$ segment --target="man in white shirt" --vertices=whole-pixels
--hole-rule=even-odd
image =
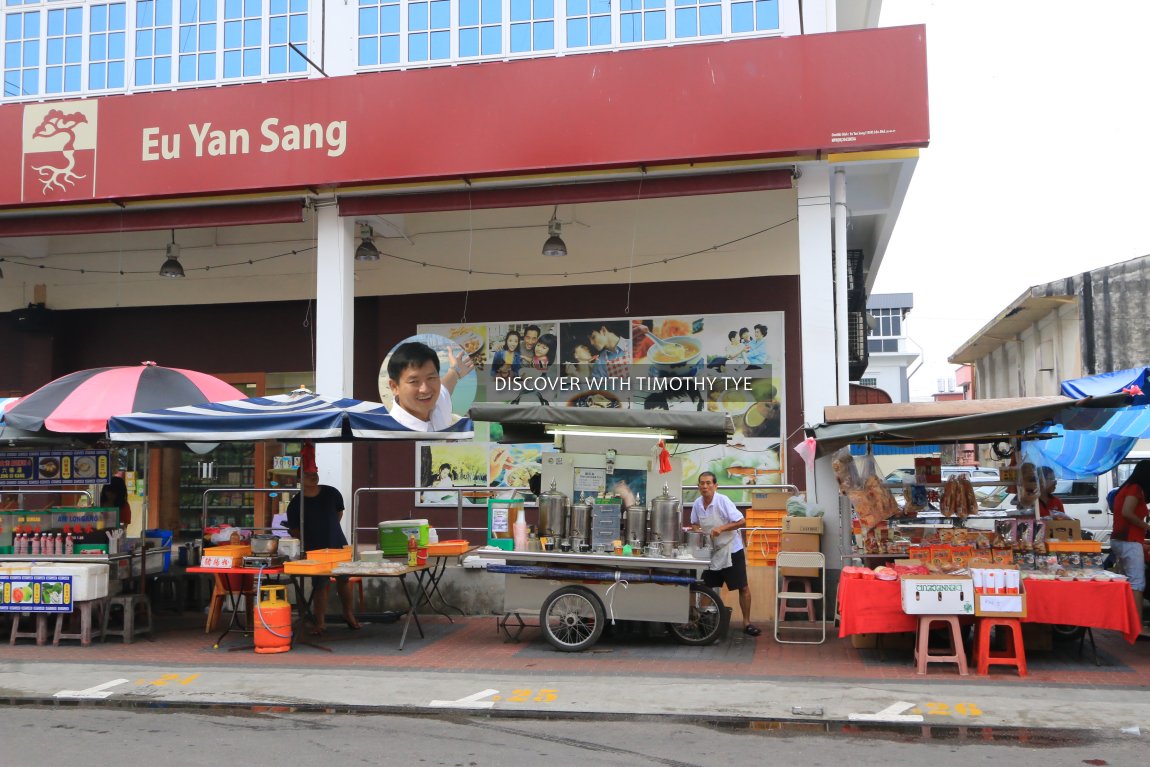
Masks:
[[[408,342],[397,347],[388,362],[389,385],[395,400],[389,414],[403,426],[415,431],[442,431],[449,428],[457,420],[451,409],[451,393],[458,381],[474,369],[470,358],[467,354],[457,355],[449,348],[448,353],[450,368],[441,378],[439,356],[433,349],[420,342]]]
[[[710,536],[712,543],[711,567],[703,573],[704,583],[718,591],[724,584],[729,591],[739,591],[739,599],[744,625],[744,633],[752,637],[761,635],[761,630],[750,622],[751,608],[751,594],[748,582],[744,547],[739,530],[746,526],[745,518],[728,498],[716,492],[716,476],[709,471],[699,474],[698,487],[700,495],[693,504],[690,519],[693,529],[702,531]]]

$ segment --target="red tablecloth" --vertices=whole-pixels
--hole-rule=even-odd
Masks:
[[[1137,640],[1140,628],[1131,590],[1128,582],[1081,582],[1025,580],[1024,585],[1027,595],[1027,615],[1023,622],[1083,626],[1120,631],[1131,644]],[[917,617],[902,613],[899,581],[843,579],[839,582],[840,637],[864,633],[887,633],[912,632],[917,629]]]

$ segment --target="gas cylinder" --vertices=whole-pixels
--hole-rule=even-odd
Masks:
[[[286,652],[291,649],[292,636],[291,619],[291,607],[286,598],[286,586],[282,585],[261,586],[256,607],[254,639],[256,653],[266,654]]]

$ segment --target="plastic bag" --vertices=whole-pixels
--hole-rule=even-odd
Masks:
[[[808,516],[808,507],[804,494],[797,494],[788,499],[786,506],[786,512],[787,516],[805,517]]]
[[[854,457],[851,455],[849,447],[845,447],[834,453],[832,457],[832,467],[842,494],[847,494],[851,491],[861,489],[861,480],[855,465]]]

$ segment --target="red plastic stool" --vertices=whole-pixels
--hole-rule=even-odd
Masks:
[[[968,675],[966,654],[963,646],[959,621],[957,616],[945,615],[920,615],[915,652],[916,669],[918,674],[927,674],[927,663],[945,662],[958,664],[959,675]],[[932,624],[946,624],[950,630],[948,647],[940,654],[930,654],[929,637]]]
[[[1027,676],[1027,670],[1021,623],[1018,618],[979,617],[975,641],[975,650],[977,661],[977,674],[986,676],[990,665],[1004,665],[1013,666],[1017,669],[1019,676]],[[1006,649],[1002,651],[992,651],[990,645],[990,637],[991,631],[996,625],[1009,629],[1006,638]]]
[[[805,617],[807,621],[814,622],[816,619],[814,601],[807,599],[800,605],[789,604],[787,600],[783,600],[779,612],[778,621],[786,620],[788,615],[794,613]],[[783,592],[798,592],[809,593],[813,592],[811,577],[783,576]],[[792,588],[800,585],[802,588]]]

